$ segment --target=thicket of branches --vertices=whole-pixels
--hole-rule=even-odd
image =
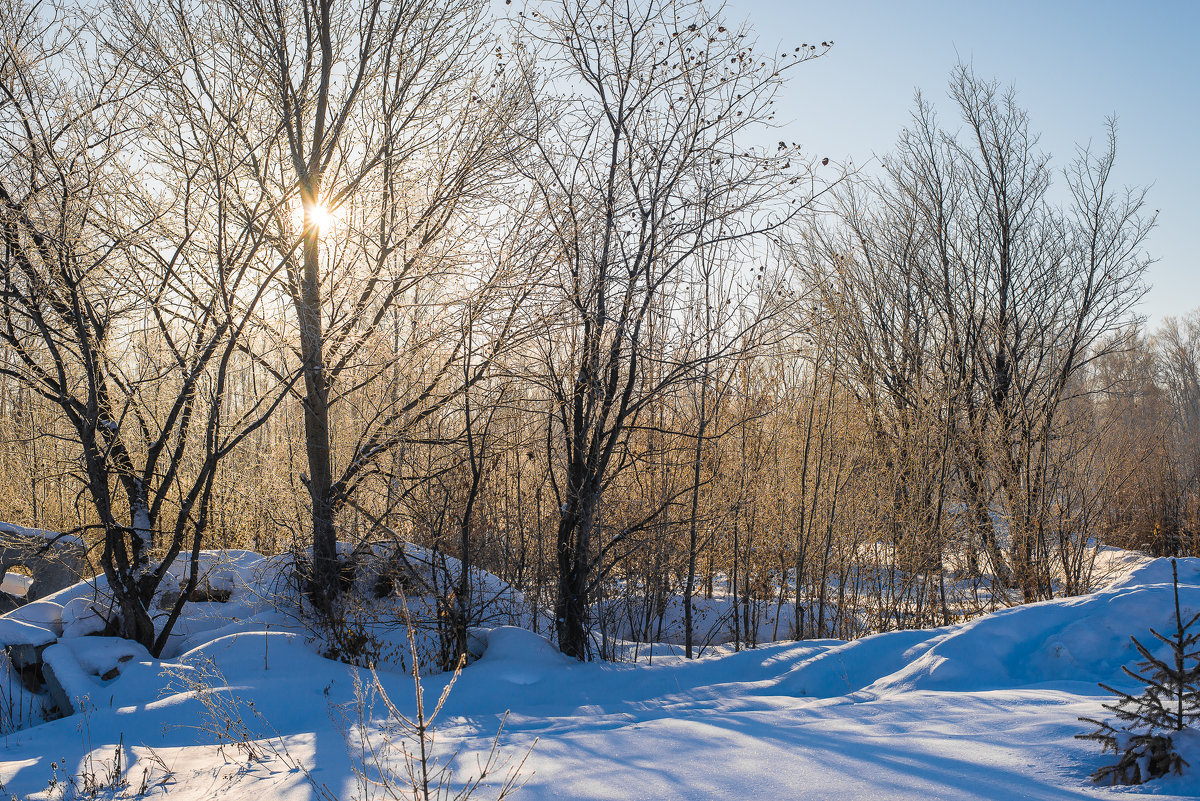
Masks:
[[[773,116],[776,93],[830,44],[765,47],[718,10],[691,0],[547,0],[495,22],[477,0],[279,0],[122,0],[97,10],[6,0],[0,6],[0,223],[4,237],[0,367],[0,517],[87,537],[118,601],[114,629],[159,648],[167,632],[149,616],[168,561],[209,546],[298,552],[313,611],[338,616],[344,564],[336,543],[402,538],[491,571],[524,592],[531,609],[549,610],[559,647],[578,658],[616,655],[616,641],[676,638],[691,656],[716,636],[743,645],[785,637],[853,636],[890,628],[944,623],[1006,603],[1087,591],[1098,546],[1107,542],[1179,555],[1199,547],[1200,315],[1147,334],[1136,322],[1150,227],[1141,192],[1115,186],[1116,129],[1060,167],[1043,153],[1015,94],[960,67],[950,77],[951,125],[943,125],[923,96],[878,177],[849,176],[805,153]],[[436,585],[453,665],[486,600],[463,569]]]

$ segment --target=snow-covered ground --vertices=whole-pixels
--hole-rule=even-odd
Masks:
[[[1148,627],[1173,627],[1169,561],[1129,559],[1104,589],[1090,595],[1017,607],[942,629],[891,632],[847,643],[829,641],[776,644],[687,662],[660,646],[652,664],[580,664],[564,658],[536,634],[509,625],[479,631],[480,658],[464,669],[440,714],[437,747],[443,754],[457,748],[463,777],[473,769],[508,712],[500,743],[504,755],[517,760],[532,747],[518,799],[1050,799],[1117,798],[1132,793],[1184,799],[1200,796],[1200,741],[1182,743],[1194,771],[1131,790],[1096,787],[1086,777],[1107,760],[1093,743],[1073,739],[1089,729],[1076,718],[1101,714],[1098,680],[1130,688],[1119,667],[1137,660],[1128,636],[1149,640]],[[89,711],[15,732],[0,743],[0,778],[8,792],[25,799],[61,798],[65,776],[104,772],[121,742],[131,797],[146,774],[149,798],[309,799],[319,784],[341,798],[384,797],[360,793],[344,721],[354,719],[355,685],[371,682],[371,673],[320,658],[291,618],[273,607],[257,570],[267,560],[239,552],[221,569],[212,554],[210,567],[233,592],[230,602],[193,604],[167,659],[157,660],[127,644],[68,636],[88,630],[90,601],[79,587],[13,614],[28,625],[67,635],[45,651]],[[1184,607],[1200,611],[1200,559],[1178,562]],[[380,682],[403,712],[413,711],[412,680],[402,674],[380,672]],[[424,680],[430,706],[450,678],[445,673]],[[237,730],[261,742],[255,750],[236,748]],[[193,688],[212,685],[204,704]],[[217,732],[232,721],[232,739]],[[27,628],[7,626],[28,639]]]

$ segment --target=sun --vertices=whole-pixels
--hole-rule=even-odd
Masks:
[[[313,224],[322,232],[328,232],[336,222],[335,214],[324,204],[316,203],[311,206],[309,210]]]
[[[336,212],[324,204],[318,202],[307,205],[308,215],[318,232],[324,234],[329,232],[339,222]],[[305,220],[304,207],[300,207],[294,214],[295,223],[302,228]]]

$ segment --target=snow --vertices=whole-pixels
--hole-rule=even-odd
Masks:
[[[33,577],[17,572],[6,572],[0,579],[0,591],[16,597],[25,597],[33,583]]]
[[[24,538],[42,538],[54,543],[70,544],[80,546],[84,545],[83,539],[76,535],[25,527],[5,522],[0,522],[0,535],[6,535]]]
[[[6,617],[0,618],[0,646],[14,646],[19,645],[42,646],[57,641],[57,635],[48,628],[22,620],[14,619]]]
[[[483,632],[483,654],[476,663],[477,669],[486,671],[492,680],[523,686],[536,684],[555,672],[554,668],[561,668],[571,665],[572,660],[562,655],[541,636],[520,628],[505,625]]]
[[[132,530],[134,535],[140,542],[142,550],[148,553],[153,545],[153,537],[149,512],[144,500],[139,500],[135,505],[131,500],[132,510]],[[137,485],[139,499],[143,494],[141,482],[134,480]]]
[[[1130,791],[1093,786],[1088,774],[1112,758],[1073,736],[1090,730],[1077,717],[1103,715],[1101,681],[1134,690],[1119,668],[1136,660],[1129,636],[1150,644],[1149,626],[1165,632],[1173,626],[1169,561],[1112,557],[1113,577],[1095,594],[1012,608],[940,629],[889,632],[845,643],[830,640],[777,643],[733,653],[722,647],[690,662],[668,646],[653,646],[654,663],[577,663],[525,627],[487,624],[471,632],[472,648],[482,655],[463,670],[439,716],[438,751],[458,750],[463,779],[487,751],[507,711],[500,750],[517,760],[532,746],[517,799],[900,799],[1084,799],[1124,797],[1129,791],[1173,800],[1200,796],[1200,735],[1179,736],[1177,746],[1194,769]],[[109,754],[120,739],[128,747],[133,778],[154,767],[149,748],[172,769],[172,782],[152,791],[175,800],[254,797],[259,801],[315,797],[309,781],[320,782],[342,798],[356,798],[355,767],[343,721],[353,718],[356,687],[371,681],[370,672],[319,657],[319,645],[278,600],[281,562],[245,552],[207,553],[201,564],[212,585],[232,592],[227,602],[188,603],[179,633],[161,661],[118,639],[70,636],[66,630],[103,591],[81,585],[53,597],[63,607],[64,636],[44,654],[77,696],[88,695],[87,713],[9,733],[0,761],[0,780],[10,793],[36,801],[49,797],[50,761],[65,756],[68,768],[77,769],[89,754]],[[1182,606],[1200,610],[1200,559],[1179,560]],[[378,679],[404,713],[414,709],[411,676],[381,669]],[[442,673],[424,678],[427,709],[440,696],[451,676]],[[253,762],[223,731],[241,731],[265,757]],[[511,600],[514,619],[521,600],[494,581],[491,589]]]
[[[45,649],[42,656],[44,669],[50,669],[62,688],[66,700],[75,712],[86,706],[96,708],[116,706],[119,698],[124,699],[131,690],[136,698],[138,692],[130,682],[115,686],[119,677],[130,667],[142,667],[138,673],[144,674],[151,662],[149,655],[143,647],[130,641],[108,637],[81,637],[64,639]],[[154,666],[151,686],[157,685],[158,666]]]
[[[88,597],[77,597],[69,599],[62,607],[61,620],[64,637],[80,637],[99,633],[105,629],[109,612],[96,601]]]
[[[59,604],[52,601],[38,600],[21,606],[9,613],[6,618],[13,620],[17,620],[51,629],[56,635],[61,634],[63,607]]]
[[[0,536],[4,535],[19,537],[41,538],[53,543],[71,544],[75,546],[83,547],[83,538],[73,534],[63,534],[59,531],[49,531],[42,529],[27,529],[22,525],[15,525],[11,523],[0,523]]]

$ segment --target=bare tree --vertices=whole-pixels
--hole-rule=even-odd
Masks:
[[[1083,376],[1096,359],[1123,346],[1125,326],[1142,291],[1141,277],[1148,262],[1141,247],[1154,219],[1140,216],[1145,195],[1139,190],[1115,191],[1110,184],[1116,149],[1115,127],[1110,123],[1103,149],[1081,148],[1062,176],[1070,201],[1064,208],[1054,205],[1047,196],[1055,174],[1014,94],[960,66],[952,73],[950,93],[966,127],[961,135],[941,128],[930,106],[919,97],[912,125],[902,133],[897,153],[885,160],[886,180],[845,198],[839,232],[816,234],[827,305],[841,310],[847,344],[859,367],[857,382],[884,446],[897,449],[894,463],[915,468],[896,485],[917,500],[918,519],[939,519],[945,503],[923,478],[957,476],[962,503],[1001,584],[1009,584],[1009,571],[1027,601],[1053,593],[1046,552],[1064,459],[1069,402],[1089,387]],[[942,431],[922,463],[905,444],[909,433]],[[1008,536],[997,530],[993,513],[1002,510]],[[1002,540],[1008,539],[1008,559],[1001,553]]]
[[[201,155],[179,173],[161,144],[187,134],[164,126],[140,103],[146,84],[129,62],[129,50],[108,48],[107,32],[52,6],[7,4],[0,21],[7,45],[0,69],[0,116],[4,166],[0,174],[0,223],[4,235],[3,302],[0,306],[0,337],[16,359],[2,371],[58,407],[79,448],[83,484],[95,510],[103,542],[99,561],[115,604],[109,628],[159,654],[197,578],[197,558],[209,519],[215,476],[222,460],[269,415],[283,393],[268,393],[230,417],[224,410],[240,341],[263,294],[251,254],[262,243],[245,229],[223,225],[225,205],[210,186],[224,177],[221,164]],[[192,554],[187,586],[156,630],[150,603],[180,552]],[[179,179],[168,188],[161,186],[164,173]],[[84,35],[101,44],[92,48],[79,41]]]
[[[589,603],[601,559],[638,527],[636,520],[603,544],[597,538],[599,505],[632,425],[664,388],[693,375],[704,358],[693,355],[658,369],[653,385],[643,384],[649,332],[655,317],[668,323],[681,313],[679,288],[706,252],[770,232],[794,214],[804,195],[792,191],[804,171],[795,150],[785,144],[770,156],[750,148],[749,137],[771,119],[771,101],[785,71],[818,52],[809,46],[780,54],[757,50],[746,31],[728,28],[721,17],[696,3],[657,0],[636,6],[607,0],[568,0],[527,31],[539,65],[557,96],[540,104],[534,145],[538,156],[526,172],[543,201],[546,224],[556,243],[555,262],[541,301],[557,310],[557,324],[547,331],[542,350],[542,383],[551,407],[547,445],[559,514],[556,538],[558,585],[555,613],[559,645],[564,652],[585,660],[591,649],[588,635]]]
[[[299,364],[275,367],[280,380],[298,368],[303,383],[302,402],[307,471],[303,479],[311,505],[312,564],[307,593],[317,609],[330,613],[339,593],[336,515],[385,456],[406,440],[406,431],[461,392],[479,373],[463,378],[456,367],[473,347],[473,363],[482,371],[507,327],[504,313],[484,319],[480,297],[503,282],[507,264],[488,261],[487,230],[499,218],[480,201],[504,176],[517,116],[526,109],[485,58],[486,13],[478,0],[364,0],[345,4],[318,0],[201,4],[169,0],[159,14],[148,6],[139,16],[165,53],[181,52],[180,85],[202,97],[198,109],[224,108],[224,99],[234,93],[246,101],[239,110],[223,110],[244,133],[227,156],[238,170],[230,192],[246,187],[269,200],[275,215],[265,229],[283,266],[281,295],[294,314],[294,330],[285,336]],[[404,359],[409,370],[404,390],[357,418],[342,447],[335,430],[337,404],[391,374],[391,358]],[[456,336],[467,316],[475,318],[471,342]],[[384,357],[387,342],[399,342],[402,352]],[[476,244],[473,256],[463,245]]]

